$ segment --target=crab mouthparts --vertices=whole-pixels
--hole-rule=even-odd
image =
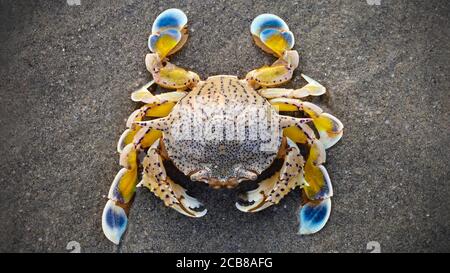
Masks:
[[[227,189],[235,188],[239,183],[238,179],[236,178],[225,179],[211,178],[213,179],[209,179],[207,183],[208,183],[209,186],[215,189],[224,188],[229,188]]]

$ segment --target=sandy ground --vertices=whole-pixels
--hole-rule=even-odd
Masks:
[[[69,241],[79,242],[82,252],[200,252],[367,252],[367,242],[378,241],[382,252],[415,252],[450,251],[449,123],[450,65],[450,6],[447,1],[381,1],[381,5],[371,5],[364,1],[279,1],[275,4],[262,1],[81,1],[81,5],[70,5],[62,1],[1,1],[0,94],[0,181],[0,251],[29,252],[65,252]],[[125,120],[136,106],[129,98],[131,92],[150,79],[143,62],[147,49],[147,40],[152,22],[161,11],[171,6],[185,10],[190,20],[191,35],[186,47],[173,58],[173,62],[198,72],[202,78],[217,74],[230,74],[242,77],[252,69],[272,62],[273,58],[255,47],[248,32],[251,20],[260,13],[271,12],[284,18],[295,34],[300,55],[300,66],[289,86],[298,87],[304,85],[299,72],[307,74],[328,87],[329,95],[314,101],[339,118],[347,128],[340,143],[328,151],[327,168],[334,184],[333,211],[327,226],[317,235],[305,237],[297,235],[298,192],[292,193],[278,205],[256,214],[244,214],[234,208],[237,190],[213,190],[199,184],[188,185],[192,194],[204,201],[209,210],[206,217],[191,220],[166,207],[147,190],[139,190],[130,217],[129,228],[121,245],[116,247],[105,238],[101,229],[101,214],[109,186],[119,168],[115,145],[125,126]]]

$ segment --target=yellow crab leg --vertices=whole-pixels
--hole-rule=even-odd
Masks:
[[[137,182],[137,152],[132,143],[129,143],[123,150],[120,156],[120,164],[123,168],[118,172],[114,179],[109,191],[108,198],[109,199],[103,211],[102,218],[102,228],[106,237],[115,244],[119,244],[121,236],[125,232],[127,224],[127,213],[131,200],[134,195]]]
[[[297,143],[303,144],[307,144],[311,145],[314,141],[318,141],[312,128],[307,124],[296,124],[296,125],[288,127],[284,129],[283,130],[283,134],[286,138],[287,137]]]
[[[183,91],[179,91],[163,93],[162,94],[154,95],[149,91],[148,90],[149,87],[154,84],[154,81],[151,81],[132,93],[131,96],[132,101],[138,102],[142,102],[148,104],[161,104],[167,102],[177,102],[183,98],[187,93]]]
[[[303,184],[303,189],[306,198],[305,202],[301,208],[299,214],[300,227],[299,228],[299,234],[303,235],[316,233],[324,227],[329,217],[331,209],[331,199],[333,192],[331,181],[326,168],[322,165],[325,161],[325,149],[320,141],[314,141],[310,147],[310,150],[304,167],[304,171],[303,175],[299,177],[299,183]]]
[[[325,149],[329,148],[339,141],[343,134],[343,124],[335,117],[327,113],[323,113],[323,110],[319,107],[309,102],[302,101],[298,99],[282,98],[278,98],[272,99],[269,102],[281,111],[298,111],[302,111],[308,115],[313,121],[313,123],[319,134],[319,139],[324,145]],[[296,109],[292,110],[292,107],[296,107]]]
[[[154,96],[146,89],[153,83],[149,83],[140,90],[134,92],[132,96],[135,100],[148,101],[151,99],[154,103],[149,103],[132,113],[128,119],[127,124],[127,128],[121,136],[118,143],[117,148],[120,153],[120,157],[119,162],[122,168],[115,177],[109,191],[108,198],[109,199],[103,211],[102,218],[102,226],[104,233],[109,240],[116,244],[118,244],[123,233],[125,232],[127,224],[127,214],[136,189],[137,181],[138,162],[137,155],[140,150],[150,147],[151,144],[162,137],[162,131],[141,126],[135,122],[141,121],[145,117],[163,117],[168,115],[177,101],[184,97],[185,92],[172,92]]]
[[[137,162],[137,151],[132,143],[129,143],[123,150],[120,156],[120,165],[124,168],[119,171],[114,180],[110,189],[110,192],[108,197],[110,200],[117,201],[123,204],[128,203],[131,199],[134,193],[134,188],[136,184],[137,176],[137,171],[138,167]]]
[[[128,129],[123,132],[119,140],[117,147],[118,152],[120,153],[124,146],[132,142],[136,135],[143,127],[136,122],[140,121],[145,117],[163,117],[167,116],[175,105],[176,104],[172,102],[159,105],[145,105],[133,112],[128,119],[127,124]],[[159,138],[159,133],[158,130],[148,131],[145,137],[158,136],[153,139]],[[147,148],[150,146],[144,146],[142,148]],[[152,141],[150,144],[154,142]]]
[[[167,95],[178,99],[178,100],[185,96],[177,94],[183,93],[185,92],[172,92],[170,93],[165,93],[168,95],[163,94],[159,97],[162,101],[166,101],[162,103],[147,104],[136,110],[130,115],[127,121],[127,128],[122,134],[118,142],[117,147],[119,154],[127,144],[132,143],[135,136],[139,131],[143,127],[135,122],[142,121],[146,117],[150,117],[154,118],[159,117],[164,117],[168,115],[176,104],[176,100],[167,101]],[[146,140],[141,144],[143,149],[148,148],[153,141],[161,136],[161,132],[157,130],[153,130],[151,131],[147,131],[145,135]],[[176,93],[177,95],[173,95]],[[154,96],[156,97],[160,95]]]
[[[150,147],[150,145],[162,137],[162,132],[157,130],[146,127],[142,128],[138,124],[133,124],[134,127],[125,131],[125,135],[123,142],[127,144],[121,149],[119,163],[123,167],[117,174],[110,188],[108,196],[109,201],[105,207],[102,217],[102,224],[103,230],[107,238],[116,244],[118,244],[122,235],[126,229],[127,217],[127,212],[136,189],[138,174],[137,176],[138,164],[137,155],[140,150]]]
[[[287,128],[291,126],[301,126],[308,122],[312,121],[312,119],[310,118],[297,118],[288,116],[280,115],[279,114],[279,119],[280,127],[283,129]]]
[[[334,141],[338,141],[337,137],[342,134],[342,127],[339,121],[329,114],[322,114],[322,110],[318,107],[310,103],[303,103],[302,101],[286,100],[287,99],[297,99],[309,96],[319,96],[325,93],[326,89],[316,81],[302,73],[302,77],[309,83],[307,85],[299,89],[269,88],[263,88],[259,90],[260,95],[271,100],[271,104],[275,107],[277,111],[303,111],[313,118],[313,122],[322,138],[324,141],[327,148],[332,146]],[[302,129],[312,130],[306,125],[301,128],[298,126],[292,126],[283,130],[284,135],[292,139],[298,143],[307,143],[309,139],[315,139],[311,133],[307,136]],[[335,138],[331,140],[327,139],[330,136],[335,136]],[[336,122],[336,126],[330,124],[334,121]]]
[[[305,164],[304,171],[304,178],[306,182],[304,188],[306,194],[309,199],[312,200],[327,198],[332,196],[332,191],[330,179],[328,174],[325,168],[322,164],[325,162],[326,158],[325,153],[325,149],[320,141],[315,141],[310,147],[310,149],[307,160]]]
[[[309,83],[303,87],[299,89],[272,88],[263,88],[257,91],[261,94],[260,95],[268,99],[279,98],[298,98],[296,99],[303,98],[309,96],[318,96],[323,95],[326,91],[325,87],[309,77],[303,74],[301,74],[304,79]]]
[[[164,117],[168,115],[177,102],[183,98],[186,94],[186,92],[180,91],[171,92],[155,95],[148,91],[148,89],[155,81],[151,81],[132,93],[131,97],[133,101],[145,102],[146,104],[132,113],[129,117],[126,124],[127,128],[122,134],[118,142],[117,149],[120,154],[124,146],[132,142],[136,134],[142,127],[134,122],[142,121],[144,117]],[[147,132],[145,136],[146,140],[143,144],[142,148],[148,148],[151,143],[162,135],[156,130]]]
[[[305,199],[298,214],[299,220],[299,234],[304,235],[316,233],[324,227],[329,218],[331,210],[331,198],[333,191],[330,178],[326,169],[322,164],[325,163],[326,157],[325,148],[330,147],[337,142],[342,134],[342,125],[337,119],[330,115],[322,112],[320,108],[309,102],[303,102],[297,99],[278,98],[269,101],[279,110],[282,109],[285,111],[293,106],[297,108],[292,111],[302,111],[312,118],[314,124],[319,134],[321,140],[317,139],[314,132],[307,124],[301,123],[283,129],[284,136],[298,143],[309,145],[309,153],[302,171],[298,177],[296,185],[300,185],[303,189]],[[251,198],[256,201],[264,191],[260,193],[252,192]],[[330,138],[329,130],[337,130],[337,138]],[[334,126],[325,126],[331,122],[336,122],[338,129],[332,129]],[[266,184],[270,183],[269,179]]]
[[[308,138],[306,134],[298,127],[300,126],[290,126],[290,127],[283,129],[283,136],[290,138],[293,141],[297,143],[304,144],[305,144],[308,142]]]

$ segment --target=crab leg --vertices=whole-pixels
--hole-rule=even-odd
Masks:
[[[118,244],[122,235],[125,232],[127,224],[127,215],[131,205],[131,201],[134,195],[137,183],[138,175],[138,160],[137,156],[140,151],[150,146],[155,141],[159,139],[162,135],[162,131],[145,128],[135,129],[123,132],[131,135],[133,140],[122,149],[121,148],[119,163],[123,168],[119,171],[114,179],[109,191],[108,198],[109,200],[104,209],[102,217],[102,228],[107,238],[114,243]],[[138,130],[137,133],[132,130]]]
[[[318,96],[323,95],[326,91],[325,87],[309,77],[303,74],[301,74],[304,79],[309,83],[303,87],[299,89],[272,88],[263,88],[259,90],[260,95],[268,99],[279,98],[297,98],[295,99],[303,98],[309,96]]]
[[[163,12],[156,18],[152,28],[152,33],[148,40],[148,45],[153,54],[146,54],[145,63],[148,71],[152,74],[155,83],[165,88],[181,90],[190,89],[194,87],[200,80],[199,76],[194,72],[186,70],[168,62],[167,57],[181,49],[186,42],[188,37],[187,22],[187,17],[180,9],[168,9]]]
[[[167,102],[177,102],[181,99],[186,95],[186,92],[182,91],[169,92],[156,95],[154,95],[150,92],[148,90],[149,87],[154,84],[154,81],[151,81],[132,93],[131,96],[132,101],[139,102],[141,102],[149,104],[161,104]]]
[[[325,148],[329,148],[337,142],[342,135],[343,127],[339,120],[328,114],[324,114],[320,108],[308,102],[303,102],[297,99],[273,99],[269,101],[283,111],[304,111],[307,115],[311,117],[316,128],[319,133],[320,139],[317,139],[313,130],[306,124],[300,124],[283,129],[284,136],[291,139],[295,142],[305,144],[309,146],[309,153],[305,164],[299,178],[299,183],[303,189],[304,201],[299,212],[299,220],[300,224],[298,233],[303,235],[316,233],[324,227],[330,215],[331,209],[331,198],[333,191],[330,178],[326,169],[322,164],[325,163],[326,157]],[[328,126],[325,124],[334,124]],[[293,105],[295,109],[291,109]]]
[[[325,161],[325,149],[320,141],[315,141],[310,147],[310,151],[306,162],[304,166],[304,171],[299,179],[303,185],[303,192],[305,197],[304,202],[299,212],[299,220],[300,224],[298,233],[303,235],[316,233],[322,229],[328,220],[331,210],[331,197],[333,194],[332,184],[326,168],[322,165]]]
[[[253,21],[250,28],[255,43],[264,51],[278,57],[278,60],[274,62],[271,66],[264,66],[250,72],[246,75],[246,79],[253,88],[266,87],[271,87],[280,85],[288,81],[292,78],[293,72],[298,66],[299,60],[298,52],[294,50],[291,50],[295,43],[293,33],[290,31],[288,26],[282,19],[275,15],[271,14],[263,14],[256,17]]]
[[[297,125],[288,127],[283,129],[283,136],[284,136],[290,139],[296,143],[304,144],[308,144],[310,145],[313,141],[317,139],[313,130],[308,124],[299,124]]]
[[[137,181],[137,172],[138,168],[137,159],[137,151],[135,148],[133,142],[125,146],[120,156],[120,164],[123,168],[118,172],[114,179],[109,191],[108,198],[109,199],[103,211],[102,220],[102,226],[104,233],[109,240],[118,245],[121,237],[126,230],[127,222],[127,214],[131,203],[130,202],[134,194]]]
[[[175,103],[175,98],[181,99],[181,96],[169,93],[155,96],[160,99],[161,103],[147,104],[142,107],[131,114],[128,120],[127,125],[128,129],[126,129],[120,138],[117,147],[120,154],[119,164],[123,167],[117,174],[110,188],[108,196],[108,201],[103,211],[102,220],[102,228],[107,238],[114,243],[118,244],[122,235],[125,232],[127,224],[127,214],[131,204],[131,201],[134,195],[138,177],[137,173],[138,169],[138,161],[137,156],[140,151],[147,148],[158,139],[162,136],[162,132],[158,130],[139,126],[136,122],[141,120],[145,117],[161,117],[169,114]],[[171,92],[175,94],[180,92]]]
[[[304,196],[303,205],[299,212],[299,219],[300,225],[299,230],[299,234],[311,234],[319,231],[324,227],[329,217],[331,209],[331,201],[330,197],[333,195],[333,191],[330,178],[326,169],[322,164],[326,162],[326,154],[324,144],[316,138],[312,129],[306,124],[300,124],[283,129],[283,133],[287,138],[299,143],[305,144],[309,146],[309,151],[306,162],[303,167],[303,170],[300,174],[298,183],[303,189]]]
[[[279,122],[282,129],[284,129],[293,126],[301,126],[313,120],[314,119],[308,118],[298,118],[287,116],[280,115],[279,118]]]
[[[168,115],[174,106],[186,94],[182,90],[194,87],[199,80],[198,75],[169,63],[166,58],[180,49],[186,41],[188,36],[186,27],[187,17],[183,12],[177,9],[169,9],[160,14],[156,19],[152,28],[152,33],[149,38],[149,49],[155,53],[147,55],[145,61],[147,69],[152,73],[153,80],[138,90],[132,93],[132,100],[147,103],[131,114],[127,122],[127,128],[121,136],[116,149],[120,152],[120,163],[122,168],[116,176],[110,189],[108,196],[109,200],[104,209],[102,219],[102,226],[106,237],[117,245],[126,229],[127,221],[127,214],[136,188],[138,164],[137,155],[140,151],[147,148],[154,142],[162,137],[162,124],[160,119],[139,124],[145,117],[164,117]],[[178,90],[177,91],[156,95],[151,94],[147,89],[154,83],[167,88]],[[173,192],[177,192],[179,196],[183,196],[181,187],[173,186]],[[154,126],[145,126],[150,124]]]
[[[290,191],[294,189],[298,186],[302,188],[305,198],[299,212],[299,234],[305,235],[315,233],[321,230],[325,225],[328,220],[331,210],[331,197],[333,193],[331,182],[326,168],[322,165],[325,161],[325,150],[320,141],[315,141],[311,146],[307,161],[305,162],[296,145],[292,140],[288,139],[288,148],[284,163],[280,171],[269,178],[262,181],[257,189],[247,192],[243,198],[245,202],[250,202],[250,205],[242,205],[236,202],[236,207],[240,210],[246,212],[257,212],[277,203]]]
[[[143,168],[144,168],[142,181],[139,183],[148,188],[158,197],[163,200],[165,205],[172,208],[185,215],[192,217],[202,217],[207,213],[207,209],[199,209],[204,206],[194,198],[186,194],[186,190],[171,180],[166,174],[166,173],[159,150],[159,140],[156,140],[148,151],[146,156],[143,161]]]
[[[121,150],[119,162],[122,168],[115,177],[109,191],[108,198],[109,199],[103,211],[102,220],[102,228],[107,238],[115,244],[119,244],[121,236],[122,236],[126,229],[127,223],[127,215],[131,205],[131,201],[135,192],[138,176],[138,153],[154,138],[158,139],[161,135],[161,132],[156,130],[146,133],[143,137],[139,136],[142,129],[136,135],[131,143],[129,143]]]
[[[319,135],[319,139],[323,144],[326,149],[330,148],[339,141],[343,134],[343,124],[335,117],[327,113],[323,113],[322,109],[314,104],[309,102],[299,100],[299,99],[280,98],[276,98],[268,101],[273,105],[277,107],[279,111],[302,111],[308,115],[312,120],[314,125],[317,130]]]
[[[119,154],[128,143],[131,143],[137,133],[143,127],[135,122],[141,121],[146,117],[154,118],[157,117],[164,117],[168,115],[177,102],[185,96],[186,92],[177,91],[156,95],[151,94],[147,89],[146,84],[144,87],[132,93],[132,100],[145,102],[146,101],[151,101],[154,103],[148,103],[133,112],[129,117],[126,124],[127,128],[122,134],[118,142],[117,147]],[[146,129],[146,140],[144,141],[142,149],[148,148],[155,140],[161,137],[161,133],[156,130],[150,131]]]
[[[256,212],[264,209],[274,204],[276,204],[293,189],[300,185],[303,180],[299,179],[302,175],[302,169],[304,164],[304,160],[297,145],[291,140],[287,138],[287,149],[284,162],[280,171],[276,173],[269,178],[261,181],[257,189],[248,192],[243,196],[243,200],[247,202],[253,203],[249,205],[242,205],[236,202],[236,207],[240,210],[246,212]]]

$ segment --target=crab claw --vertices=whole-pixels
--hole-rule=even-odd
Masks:
[[[264,201],[265,198],[263,194],[256,192],[253,193],[246,193],[246,197],[241,197],[242,199],[245,203],[249,202],[253,202],[249,205],[239,203],[241,202],[236,202],[235,204],[236,208],[243,212],[257,212],[262,210],[274,204],[267,202]]]
[[[255,18],[252,22],[250,29],[256,44],[260,47],[265,51],[269,53],[275,54],[276,56],[281,57],[285,51],[291,49],[294,45],[295,41],[293,33],[289,29],[288,25],[279,17],[275,15],[271,14],[261,14]]]
[[[297,145],[292,140],[287,139],[286,143],[287,145],[286,152],[283,164],[279,172],[277,172],[270,177],[260,182],[258,188],[244,194],[241,198],[246,204],[236,203],[236,207],[240,210],[246,212],[256,212],[264,209],[274,204],[278,204],[282,198],[288,194],[293,189],[299,185],[298,177],[302,175],[302,168],[304,164],[304,160]]]
[[[331,200],[332,199],[328,198],[323,200],[314,202],[312,201],[307,203],[301,207],[299,214],[299,218],[300,224],[298,233],[302,235],[306,235],[315,233],[321,230],[325,225],[329,218],[331,210]]]
[[[260,211],[274,204],[267,201],[267,196],[274,186],[279,177],[279,171],[273,175],[273,176],[266,180],[260,183],[257,189],[243,193],[239,196],[241,200],[235,203],[235,205],[240,211],[247,212],[255,212]]]
[[[179,30],[175,29],[168,29],[159,33],[150,35],[148,40],[148,44],[149,48],[152,52],[157,53],[161,59],[165,58],[177,45],[182,39],[182,34]]]
[[[177,197],[178,196],[179,196],[178,201],[179,199],[179,204],[175,204],[171,207],[173,208],[184,215],[197,218],[206,215],[207,211],[207,210],[201,202],[200,202],[195,198],[187,194],[185,189],[179,185],[172,182],[171,185]]]
[[[194,217],[203,217],[207,212],[202,203],[187,194],[185,189],[173,181],[166,173],[161,155],[159,153],[159,139],[153,143],[148,151],[146,156],[143,161],[143,173],[142,180],[140,184],[146,187],[162,200],[166,206],[170,207],[187,216]]]
[[[187,31],[185,27],[187,23],[187,18],[185,14],[181,10],[177,9],[168,9],[163,12],[156,18],[154,23],[152,27],[152,33],[149,38],[148,43],[149,49],[153,52],[157,53],[161,59],[176,52],[183,46],[187,39]]]
[[[179,185],[175,183],[168,177],[164,175],[163,176],[165,179],[158,182],[156,180],[161,178],[157,176],[153,178],[148,175],[144,173],[142,182],[140,183],[152,191],[158,197],[163,200],[165,205],[174,209],[184,215],[197,218],[205,215],[207,211],[203,204],[193,197],[189,196],[184,188]],[[149,165],[144,161],[144,165]]]
[[[167,29],[176,29],[180,30],[186,25],[188,20],[187,17],[184,12],[179,9],[173,8],[164,11],[160,14],[158,16],[155,20],[152,26],[152,33],[156,33]]]
[[[183,90],[187,88],[194,86],[200,81],[200,77],[196,73],[177,66],[167,61],[165,66],[161,65],[161,58],[156,54],[146,54],[145,61],[147,69],[152,75],[156,83],[164,88],[173,89]]]
[[[128,220],[127,221],[127,216],[123,208],[115,204],[115,201],[109,200],[106,205],[103,211],[102,216],[102,228],[105,235],[109,240],[115,244],[119,244],[121,238],[126,229]]]

